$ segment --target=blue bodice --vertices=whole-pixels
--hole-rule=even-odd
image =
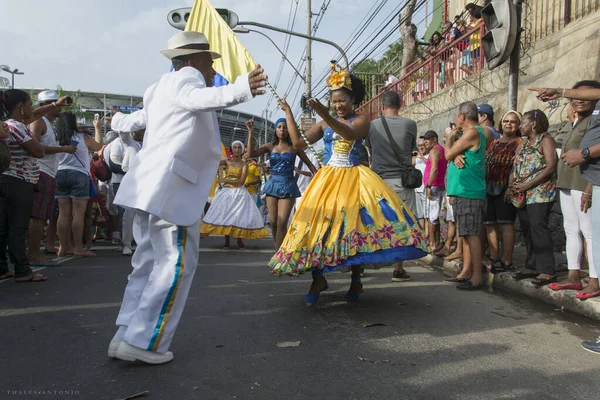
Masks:
[[[359,155],[360,151],[360,146],[363,140],[349,141],[345,139],[333,131],[328,125],[323,134],[324,147],[323,162],[325,165],[340,166],[356,166],[360,165]],[[351,126],[354,119],[354,115],[349,121]],[[334,160],[332,160],[332,156],[334,156]]]
[[[289,152],[282,153],[270,152],[270,170],[271,174],[278,175],[287,175],[292,176],[294,171],[295,161],[296,154]]]

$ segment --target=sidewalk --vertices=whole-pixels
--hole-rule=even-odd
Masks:
[[[484,277],[486,284],[505,290],[519,293],[551,304],[560,309],[565,309],[598,321],[600,321],[600,297],[590,299],[582,301],[575,298],[576,290],[565,290],[555,291],[551,290],[546,286],[539,288],[531,284],[530,280],[525,280],[517,281],[512,278],[513,271],[509,271],[494,275],[485,273]],[[417,261],[417,263],[423,266],[442,273],[447,276],[455,277],[460,271],[460,266],[461,260],[446,261],[439,257],[429,255]],[[514,251],[513,260],[514,265],[521,266],[524,264],[526,253],[524,246],[517,246]],[[566,263],[565,255],[555,252],[556,264]],[[566,276],[567,271],[560,271],[558,274],[559,280]]]

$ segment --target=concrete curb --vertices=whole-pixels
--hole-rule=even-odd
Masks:
[[[528,280],[515,281],[512,277],[513,272],[503,272],[495,275],[491,274],[485,274],[484,277],[486,284],[505,290],[522,294],[545,302],[553,305],[560,309],[568,310],[600,322],[600,297],[589,299],[584,301],[578,300],[575,296],[576,290],[566,290],[554,291],[546,287],[536,287]],[[456,276],[460,271],[460,261],[456,260],[450,261],[446,261],[433,255],[429,255],[415,262],[424,267],[451,277]]]

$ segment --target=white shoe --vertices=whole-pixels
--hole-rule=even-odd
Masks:
[[[133,252],[131,247],[126,245],[123,247],[122,254],[124,256],[132,256]]]
[[[123,340],[112,339],[109,345],[108,352],[108,357],[112,358],[116,358],[116,354],[119,346],[122,341]]]
[[[154,352],[142,349],[131,345],[124,341],[121,341],[116,352],[116,358],[127,361],[134,361],[138,360],[150,364],[162,364],[167,363],[173,360],[174,356],[172,352],[168,351],[165,353]]]

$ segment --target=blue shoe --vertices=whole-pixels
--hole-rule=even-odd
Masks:
[[[583,341],[581,345],[584,349],[590,352],[600,355],[600,337],[593,341]]]
[[[311,306],[316,305],[319,299],[320,295],[321,292],[327,290],[328,288],[328,283],[326,279],[324,278],[325,282],[325,286],[318,292],[315,292],[309,291],[305,297],[305,302],[306,306]],[[318,271],[313,270],[312,273],[313,278],[319,276],[323,276],[323,272],[320,270],[316,270]]]
[[[354,302],[358,301],[360,296],[359,294],[348,291],[345,295],[344,297],[347,302]],[[352,282],[357,283],[360,285],[360,293],[362,293],[362,285],[360,277],[352,277],[351,280]]]

